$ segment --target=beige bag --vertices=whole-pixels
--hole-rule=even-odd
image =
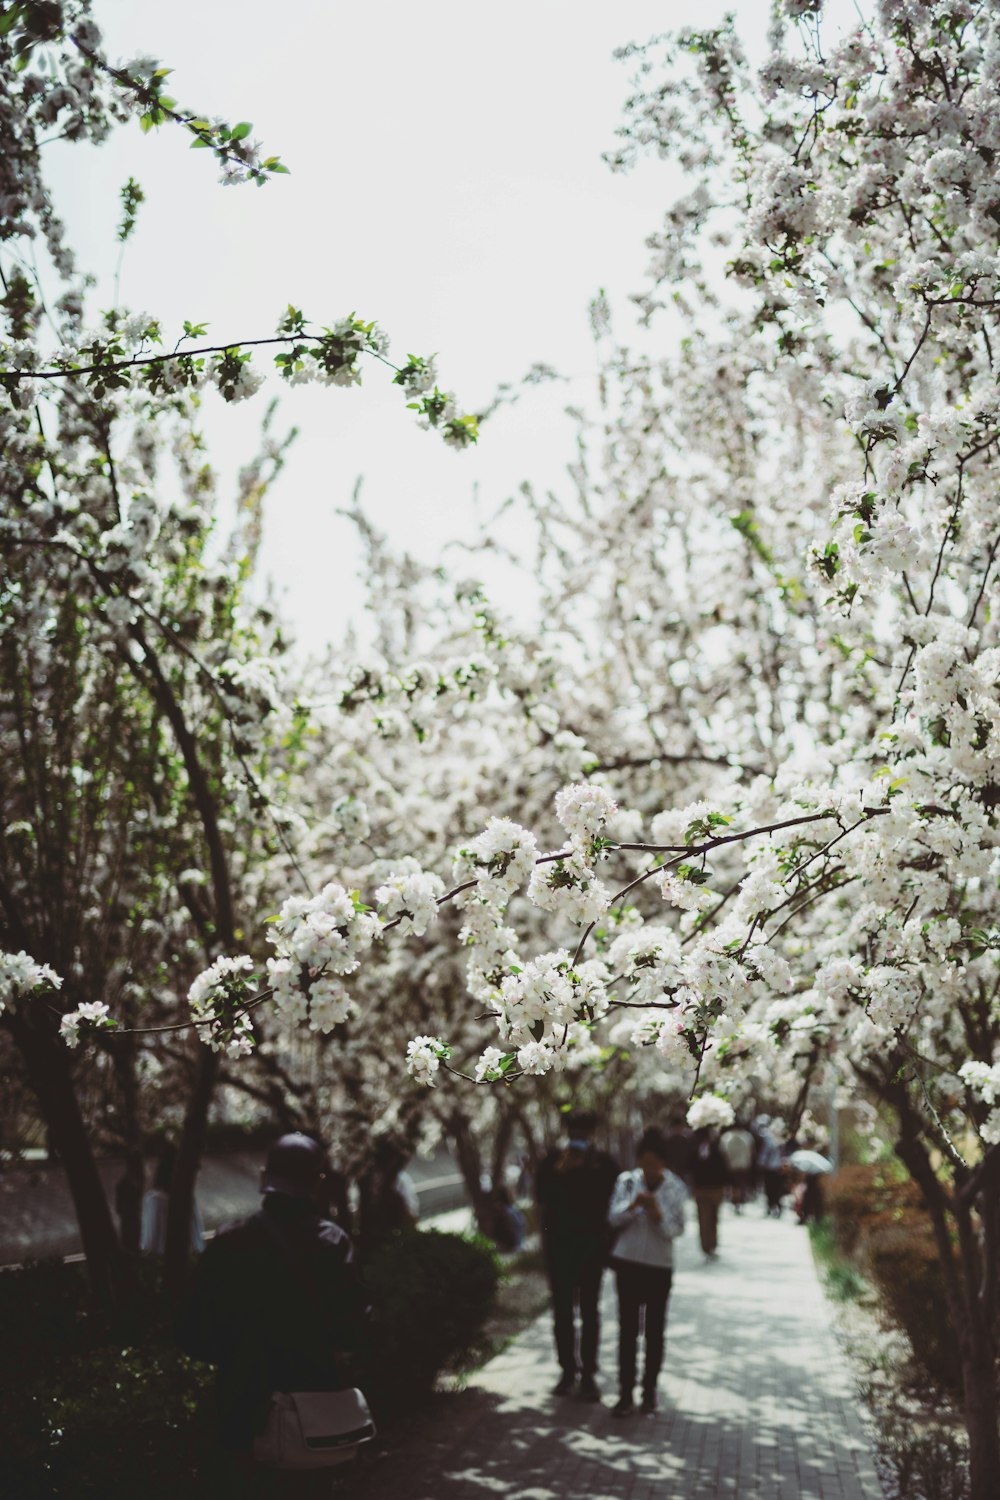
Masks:
[[[360,1447],[375,1436],[376,1430],[364,1395],[357,1388],[333,1392],[274,1392],[265,1428],[254,1440],[253,1453],[256,1462],[279,1469],[300,1470],[324,1468],[344,1463],[355,1457]]]

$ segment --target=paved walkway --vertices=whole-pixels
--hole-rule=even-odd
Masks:
[[[677,1266],[669,1313],[666,1363],[661,1382],[661,1409],[655,1417],[613,1418],[616,1319],[610,1276],[607,1280],[601,1357],[604,1406],[549,1395],[556,1376],[549,1320],[543,1317],[474,1377],[468,1392],[455,1397],[443,1431],[427,1432],[424,1460],[384,1464],[379,1484],[363,1483],[360,1494],[404,1500],[716,1500],[882,1500],[880,1490],[847,1368],[829,1328],[829,1312],[816,1278],[806,1231],[788,1220],[765,1220],[756,1204],[738,1216],[724,1209],[719,1260],[704,1263],[692,1227],[677,1248]]]

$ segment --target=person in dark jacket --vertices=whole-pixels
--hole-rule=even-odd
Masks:
[[[221,1229],[201,1256],[176,1322],[176,1340],[186,1353],[217,1366],[219,1441],[224,1448],[248,1454],[266,1420],[272,1392],[337,1390],[351,1383],[343,1375],[345,1352],[359,1347],[366,1310],[362,1286],[356,1272],[351,1241],[344,1230],[319,1214],[326,1170],[324,1150],[308,1136],[296,1133],[282,1136],[268,1153],[261,1181],[263,1204],[258,1212]]]
[[[579,1394],[586,1400],[600,1401],[596,1378],[599,1332],[599,1303],[600,1287],[609,1244],[608,1207],[619,1169],[612,1158],[593,1144],[598,1120],[591,1111],[576,1111],[567,1116],[568,1141],[548,1154],[539,1165],[536,1181],[542,1244],[551,1289],[557,1358],[562,1372],[553,1394],[571,1394],[579,1381]],[[575,1320],[579,1305],[579,1339]]]
[[[671,1117],[665,1139],[666,1156],[664,1163],[668,1171],[680,1179],[690,1189],[694,1144],[693,1134],[687,1125],[684,1116],[682,1114]]]
[[[719,1144],[719,1132],[713,1127],[704,1127],[695,1132],[691,1172],[692,1187],[697,1209],[701,1247],[707,1259],[715,1259],[718,1252],[718,1224],[721,1207],[730,1178],[729,1170]]]

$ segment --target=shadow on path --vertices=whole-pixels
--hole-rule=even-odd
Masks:
[[[605,1289],[602,1352],[604,1406],[550,1395],[556,1375],[548,1320],[543,1317],[477,1375],[469,1390],[442,1397],[393,1452],[362,1465],[342,1491],[363,1500],[482,1500],[503,1495],[532,1500],[711,1500],[729,1495],[744,1500],[880,1500],[881,1495],[848,1373],[832,1336],[804,1230],[790,1223],[762,1220],[757,1211],[724,1220],[724,1251],[718,1262],[704,1263],[690,1237],[681,1244],[670,1313],[666,1366],[661,1382],[661,1408],[654,1417],[613,1418],[616,1319],[610,1281]]]

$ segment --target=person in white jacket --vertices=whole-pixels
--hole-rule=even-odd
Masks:
[[[637,1167],[618,1176],[609,1211],[609,1225],[616,1235],[611,1262],[616,1275],[619,1309],[619,1398],[612,1414],[623,1418],[635,1410],[634,1397],[640,1312],[643,1316],[645,1350],[641,1410],[645,1415],[655,1412],[657,1382],[662,1364],[667,1304],[672,1282],[673,1260],[672,1241],[683,1232],[687,1187],[665,1165],[670,1149],[662,1131],[652,1126],[645,1131],[636,1148]]]

